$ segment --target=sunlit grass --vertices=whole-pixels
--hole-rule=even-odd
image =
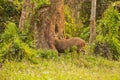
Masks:
[[[120,80],[120,62],[118,61],[110,61],[100,57],[96,57],[88,55],[84,56],[82,55],[78,57],[67,58],[69,57],[60,57],[56,59],[41,59],[43,58],[38,59],[39,61],[39,63],[38,64],[34,64],[29,61],[25,60],[21,61],[22,62],[6,61],[3,65],[3,66],[0,70],[0,80]]]

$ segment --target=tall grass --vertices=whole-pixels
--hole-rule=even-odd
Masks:
[[[97,57],[88,55],[85,56],[81,55],[79,57],[65,58],[68,56],[62,56],[56,59],[46,59],[38,58],[39,62],[38,64],[34,64],[29,61],[25,60],[21,61],[22,62],[6,61],[3,65],[3,66],[0,70],[0,80],[120,80],[120,75],[119,77],[120,71],[120,62],[118,61],[110,61],[101,57]]]

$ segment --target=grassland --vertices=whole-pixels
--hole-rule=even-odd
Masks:
[[[120,61],[112,61],[105,59],[101,57],[97,57],[88,55],[84,56],[82,55],[78,57],[72,57],[72,58],[69,56],[64,57],[62,56],[56,59],[48,59],[38,58],[38,64],[35,64],[25,59],[20,62],[10,61],[6,61],[3,65],[3,66],[0,70],[0,80],[120,80]]]

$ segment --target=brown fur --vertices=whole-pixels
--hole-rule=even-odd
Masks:
[[[60,52],[65,52],[66,49],[68,49],[72,50],[72,47],[75,46],[77,47],[77,52],[80,53],[78,52],[82,51],[86,44],[84,40],[80,38],[76,37],[72,37],[74,38],[67,39],[63,39],[61,40],[57,38],[55,38],[55,46],[58,51],[58,52],[62,53]]]

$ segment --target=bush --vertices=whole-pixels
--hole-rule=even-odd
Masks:
[[[56,52],[52,50],[37,50],[34,48],[33,39],[31,39],[31,35],[26,32],[22,31],[24,32],[20,32],[18,28],[16,27],[15,23],[9,22],[6,26],[6,28],[3,34],[1,35],[0,40],[1,41],[0,46],[1,47],[0,52],[0,62],[4,61],[5,59],[19,61],[23,59],[23,58],[27,58],[33,62],[35,62],[34,59],[36,57],[38,57],[49,58],[47,59],[52,58],[56,58],[57,56],[57,52]]]
[[[113,5],[112,6],[111,4],[105,12],[102,19],[98,21],[100,22],[99,23],[97,29],[98,35],[95,42],[96,44],[94,48],[94,50],[95,54],[99,54],[105,57],[110,58],[115,60],[119,59],[120,53],[120,45],[119,36],[120,38],[119,34],[119,30],[120,26],[119,28],[120,21],[120,17],[119,13],[117,9],[115,9]]]
[[[11,2],[8,0],[0,0],[0,16],[1,14],[0,19],[0,33],[3,32],[5,27],[6,27],[5,23],[8,21],[10,21],[16,23],[18,25],[19,20],[21,11],[21,2],[16,1],[16,0],[12,2]]]
[[[6,28],[3,34],[2,33],[0,40],[1,38],[1,42],[0,47],[1,47],[0,54],[0,59],[3,59],[1,61],[5,59],[14,60],[20,60],[24,57],[27,56],[29,58],[37,53],[37,51],[32,48],[19,37],[21,37],[19,33],[20,33],[18,29],[14,23],[10,22],[6,25]]]
[[[57,52],[56,52],[53,50],[45,50],[39,49],[37,52],[37,56],[40,57],[48,59],[53,59],[57,58],[58,55]]]
[[[65,19],[65,36],[68,37],[79,36],[79,35],[81,32],[81,28],[83,25],[81,22],[78,24],[75,23],[75,18],[73,18],[71,14],[72,12],[71,8],[67,5],[65,5],[65,11],[64,9]]]

